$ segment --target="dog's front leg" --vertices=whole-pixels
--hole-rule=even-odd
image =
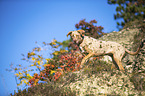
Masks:
[[[81,69],[84,65],[84,64],[88,58],[89,58],[94,55],[93,53],[89,53],[88,55],[84,57],[81,63]]]
[[[79,47],[80,50],[83,54],[85,52],[83,48],[81,47]]]

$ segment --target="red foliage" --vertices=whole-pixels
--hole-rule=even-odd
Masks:
[[[48,64],[46,65],[44,70],[41,71],[39,75],[36,73],[34,74],[33,78],[29,80],[29,82],[30,86],[34,86],[40,82],[37,81],[41,80],[39,81],[46,81],[48,80],[53,81],[51,80],[56,81],[62,76],[63,72],[67,73],[68,72],[73,71],[71,72],[79,70],[80,64],[81,61],[83,56],[77,51],[73,51],[73,49],[70,53],[66,53],[59,56],[59,60],[58,62],[60,66],[61,67],[56,66],[53,64]]]
[[[59,63],[63,64],[62,65],[61,68],[65,71],[72,71],[79,70],[81,59],[82,61],[82,55],[78,53],[73,52],[71,53],[70,53],[63,55],[60,56],[61,60],[60,58]]]
[[[74,26],[78,29],[82,29],[86,31],[86,35],[87,35],[94,38],[98,38],[104,35],[105,33],[101,31],[104,29],[102,26],[95,26],[94,24],[98,22],[95,20],[91,20],[90,22],[86,22],[84,18],[83,20],[80,20],[80,22]]]

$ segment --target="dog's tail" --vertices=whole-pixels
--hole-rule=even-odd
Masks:
[[[136,52],[128,51],[130,50],[125,49],[125,51],[131,55],[137,55],[140,51],[140,50],[144,45],[145,39],[143,40],[142,41]]]

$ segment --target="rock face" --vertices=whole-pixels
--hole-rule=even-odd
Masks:
[[[128,54],[126,54],[122,61],[124,66],[126,70],[125,74],[117,70],[110,72],[112,71],[101,71],[99,72],[95,71],[96,73],[89,75],[89,77],[88,78],[88,74],[84,74],[84,69],[75,73],[77,75],[75,79],[76,79],[76,82],[73,82],[66,86],[72,89],[70,90],[75,90],[77,94],[75,95],[80,96],[86,96],[109,95],[119,95],[123,96],[134,95],[145,95],[145,93],[144,91],[140,91],[140,92],[137,90],[145,90],[145,66],[145,45],[141,50],[139,54],[135,56],[132,56]],[[112,32],[100,38],[99,39],[99,40],[110,41],[116,42],[121,44],[127,49],[131,51],[136,51],[140,44],[141,40],[144,37],[143,33],[144,34],[139,28],[127,28],[117,32]],[[94,67],[86,69],[91,71]],[[105,60],[107,58],[109,58],[105,56]],[[110,59],[110,58],[108,60],[112,61]],[[138,83],[141,82],[143,83]],[[135,71],[135,75],[134,73]]]
[[[123,45],[127,48],[131,48],[133,46],[134,36],[138,34],[139,34],[139,29],[135,28],[136,29],[124,29],[118,32],[115,31],[104,36],[98,39],[100,40],[109,41],[113,41],[119,43]]]

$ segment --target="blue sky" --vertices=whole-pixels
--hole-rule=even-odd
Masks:
[[[16,84],[14,76],[14,73],[12,73],[5,71],[6,69],[10,68],[10,63],[17,64],[26,64],[20,59],[22,58],[21,54],[23,53],[25,54],[32,50],[32,48],[36,47],[36,46],[35,42],[42,43],[43,41],[48,42],[55,38],[59,41],[62,41],[68,39],[66,35],[69,31],[76,30],[75,25],[77,23],[82,19],[86,19],[86,21],[89,21],[94,19],[98,21],[97,25],[99,26],[103,26],[104,28],[103,32],[119,31],[116,27],[116,21],[115,21],[113,16],[116,12],[115,11],[116,6],[107,4],[107,0],[1,0],[0,3],[0,49],[1,53],[0,58],[0,92],[0,96],[4,96],[14,92],[15,89],[16,91]]]

